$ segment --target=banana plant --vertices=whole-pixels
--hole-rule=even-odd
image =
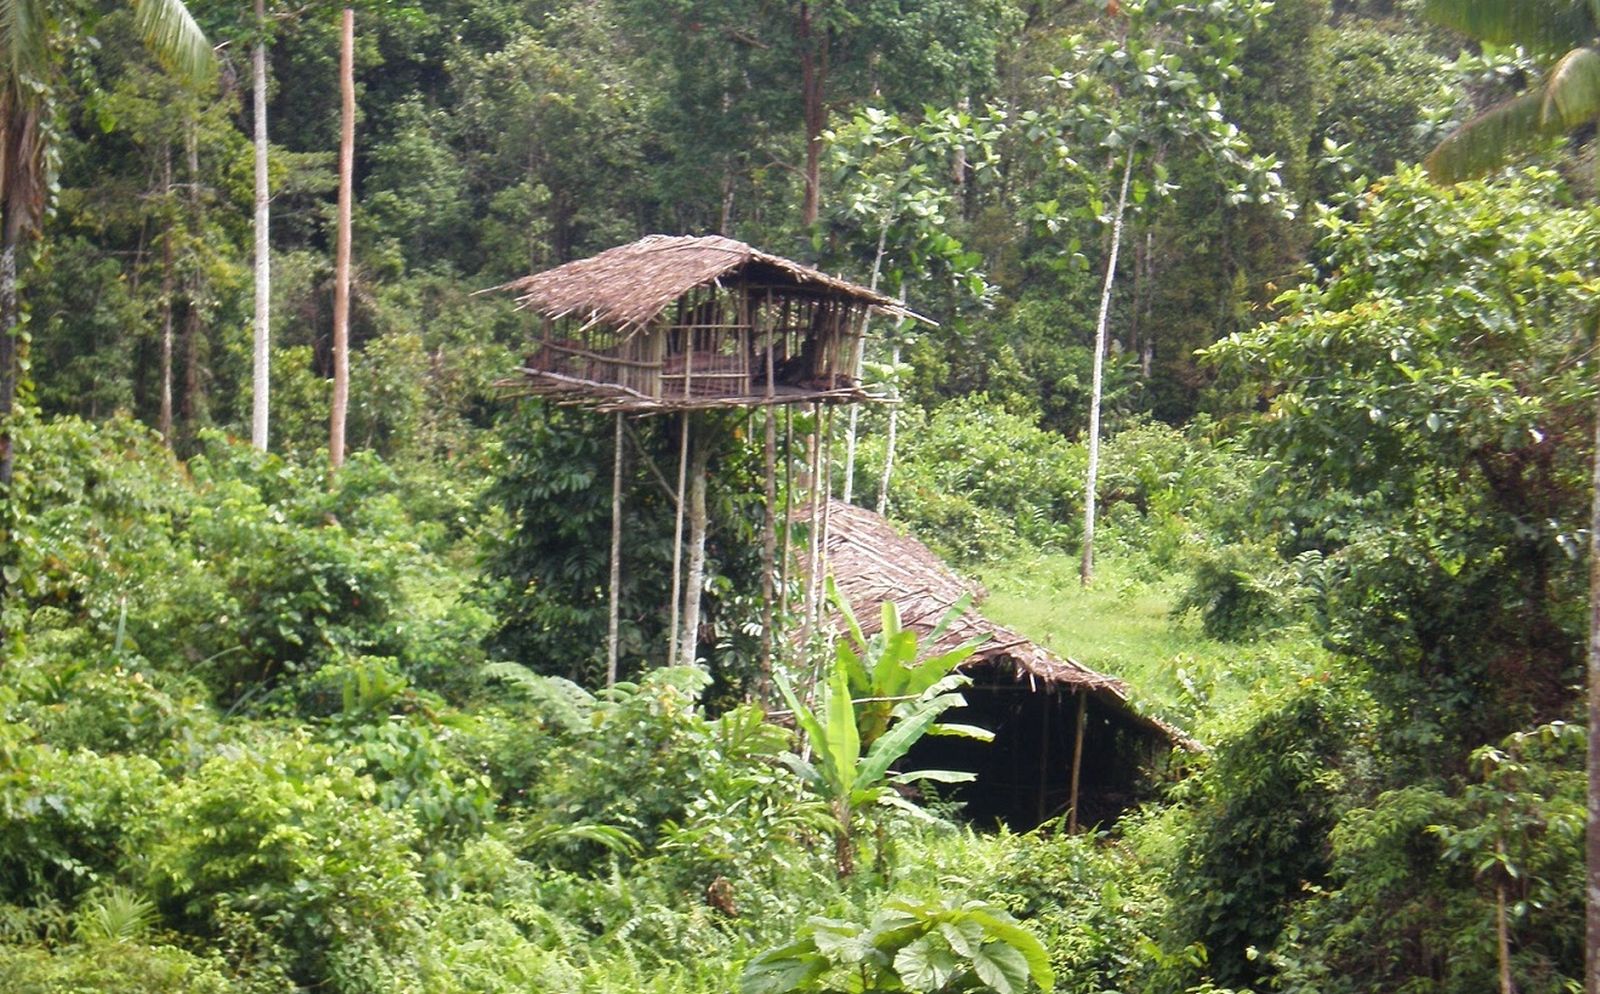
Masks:
[[[912,702],[966,661],[988,636],[972,639],[946,652],[924,659],[918,659],[922,649],[915,631],[903,627],[898,605],[890,600],[882,605],[881,630],[867,637],[847,600],[831,575],[827,581],[827,591],[845,624],[850,639],[837,643],[835,665],[845,670],[854,703],[863,748],[868,747],[887,730],[898,706]],[[949,626],[966,612],[972,598],[967,595],[952,605],[922,644],[936,644]],[[936,724],[929,728],[930,734],[988,734],[968,726]]]
[[[920,781],[955,783],[971,781],[972,774],[946,770],[890,771],[923,736],[934,730],[990,741],[993,733],[972,726],[939,724],[938,719],[948,710],[967,703],[957,689],[971,681],[966,676],[950,671],[976,647],[972,643],[916,667],[916,633],[899,627],[898,611],[885,609],[885,631],[866,640],[852,616],[847,616],[854,637],[866,654],[842,645],[819,692],[816,709],[806,706],[786,679],[778,677],[779,688],[810,745],[810,759],[790,753],[783,761],[828,802],[834,818],[836,872],[842,880],[854,873],[855,853],[853,830],[856,813],[869,806],[892,806],[924,818],[932,817],[900,794],[895,788]],[[858,702],[853,692],[862,686],[872,692]]]

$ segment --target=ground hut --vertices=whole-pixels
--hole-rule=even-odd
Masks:
[[[869,400],[857,380],[866,319],[873,311],[896,318],[915,316],[889,297],[723,236],[651,236],[504,285],[521,306],[541,317],[538,342],[521,369],[530,391],[561,401],[628,413],[819,402],[833,404]]]
[[[1142,714],[1130,703],[1126,684],[1052,652],[969,608],[925,651],[932,656],[980,636],[985,639],[962,669],[974,680],[965,692],[969,705],[951,717],[995,732],[992,744],[947,737],[924,738],[906,761],[907,768],[945,768],[975,773],[976,781],[958,790],[968,818],[979,824],[1003,823],[1019,832],[1064,815],[1073,826],[1107,823],[1137,799],[1149,767],[1178,747],[1193,745],[1172,727]],[[899,606],[904,626],[928,636],[953,606],[965,596],[982,599],[982,589],[959,576],[921,542],[900,533],[883,516],[836,500],[829,509],[826,565],[868,636],[881,627],[881,604],[891,600]]]
[[[764,653],[769,668],[776,625],[783,623],[781,606],[774,614],[776,407],[835,405],[873,400],[858,381],[868,315],[922,319],[883,294],[721,236],[653,236],[499,286],[540,321],[534,343],[521,366],[521,388],[558,403],[615,413],[608,683],[615,681],[617,666],[624,416],[681,413],[668,662],[695,660],[706,533],[705,490],[707,446],[697,446],[691,461],[690,413],[707,409],[765,407],[767,525],[763,538],[766,559]],[[826,448],[813,444],[807,480],[828,480]],[[679,577],[686,506],[690,518],[689,564],[684,577]],[[806,601],[806,624],[810,626],[818,600],[814,586]],[[784,461],[787,476],[790,446],[785,442]],[[788,585],[778,584],[780,601]],[[812,558],[820,551],[813,537]]]

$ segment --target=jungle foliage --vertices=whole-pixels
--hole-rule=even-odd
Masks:
[[[1456,125],[1545,80],[1536,52],[1465,41],[1416,19],[1412,0],[1065,3],[440,0],[357,4],[359,120],[349,462],[330,475],[323,441],[329,401],[336,4],[187,4],[216,49],[216,77],[183,78],[150,52],[145,6],[39,1],[0,6],[0,43],[44,41],[34,85],[46,215],[18,261],[18,323],[5,351],[17,409],[0,424],[17,472],[0,493],[0,990],[26,992],[884,991],[1389,992],[1571,991],[1583,969],[1584,743],[1581,698],[1600,249],[1590,134],[1528,143],[1529,161],[1469,184],[1438,188],[1414,164]],[[862,411],[852,487],[961,568],[996,576],[1059,652],[1101,668],[1138,656],[1133,700],[1205,745],[1166,762],[1142,807],[1075,835],[1054,822],[1023,835],[965,827],[951,771],[902,769],[919,736],[953,731],[965,648],[928,661],[898,615],[768,671],[761,660],[764,415],[715,415],[696,425],[712,472],[699,666],[665,668],[678,423],[638,418],[625,432],[620,682],[604,688],[613,424],[507,391],[533,325],[489,286],[653,232],[721,232],[899,295],[937,325],[873,324],[866,377],[897,396],[893,452],[882,407]],[[249,448],[252,189],[247,51],[269,50],[273,382],[271,451]],[[1096,589],[1084,593],[1056,567],[1080,548],[1097,303],[1109,283]],[[843,423],[778,414],[779,485],[797,493],[807,436],[834,424],[834,492],[844,490]],[[1116,273],[1108,237],[1124,174],[1130,183]],[[1163,637],[1128,643],[1116,615],[1137,613]],[[1072,596],[1095,598],[1075,631],[1053,620]]]

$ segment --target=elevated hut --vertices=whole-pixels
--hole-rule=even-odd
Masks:
[[[667,662],[696,659],[707,525],[705,506],[706,447],[697,446],[691,467],[691,412],[720,408],[766,407],[765,455],[767,514],[763,535],[765,620],[762,657],[770,667],[775,628],[785,611],[774,607],[776,491],[776,407],[831,405],[874,400],[861,390],[857,378],[869,314],[926,321],[882,294],[722,236],[652,236],[497,287],[515,295],[519,307],[539,317],[538,335],[521,368],[521,388],[560,404],[581,406],[615,415],[607,684],[617,679],[624,417],[679,412],[681,416]],[[810,480],[827,480],[827,446],[811,445]],[[689,507],[689,560],[686,575],[681,575],[685,507]],[[808,625],[817,600],[814,590],[807,602]]]
[[[872,399],[860,390],[857,375],[867,316],[874,312],[897,318],[917,316],[882,294],[725,237],[653,235],[504,285],[521,307],[541,316],[540,338],[521,369],[530,391],[562,402],[631,414],[799,403],[850,403]]]
[[[961,669],[974,680],[965,693],[969,704],[952,718],[994,731],[993,743],[946,737],[925,738],[907,759],[908,767],[964,770],[976,774],[975,782],[958,789],[968,817],[976,823],[1004,823],[1020,832],[1066,813],[1071,825],[1109,822],[1136,799],[1146,769],[1178,747],[1191,749],[1195,744],[1172,727],[1140,713],[1130,701],[1125,683],[1055,654],[1014,631],[990,621],[969,606],[926,651],[930,657],[982,636],[984,641]],[[968,594],[980,601],[985,591],[957,575],[924,544],[897,531],[883,516],[834,500],[828,512],[831,523],[826,539],[826,565],[869,636],[881,628],[881,605],[892,600],[901,612],[902,624],[926,639],[955,604]]]

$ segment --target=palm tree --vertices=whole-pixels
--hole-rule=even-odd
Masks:
[[[1426,0],[1425,13],[1431,20],[1484,42],[1518,45],[1535,58],[1547,61],[1550,67],[1538,85],[1487,109],[1447,138],[1425,159],[1426,170],[1436,182],[1450,183],[1482,175],[1544,139],[1558,137],[1600,119],[1600,4],[1587,0]]]
[[[1539,84],[1486,110],[1452,134],[1429,155],[1424,165],[1434,180],[1448,183],[1485,173],[1543,139],[1563,135],[1600,117],[1600,0],[1427,0],[1424,11],[1430,19],[1482,41],[1519,45],[1526,51],[1551,63]],[[1597,399],[1589,549],[1589,633],[1587,651],[1588,705],[1585,994],[1600,994],[1600,403]],[[1509,991],[1511,984],[1502,907],[1500,927],[1501,989]]]
[[[37,235],[51,195],[54,120],[62,92],[64,66],[72,40],[60,34],[57,27],[73,13],[64,0],[0,0],[0,493],[9,488],[14,468],[9,421],[13,411],[18,377],[18,313],[17,288],[19,252]],[[193,81],[205,81],[212,71],[214,53],[182,0],[130,0],[138,35],[168,68]]]

